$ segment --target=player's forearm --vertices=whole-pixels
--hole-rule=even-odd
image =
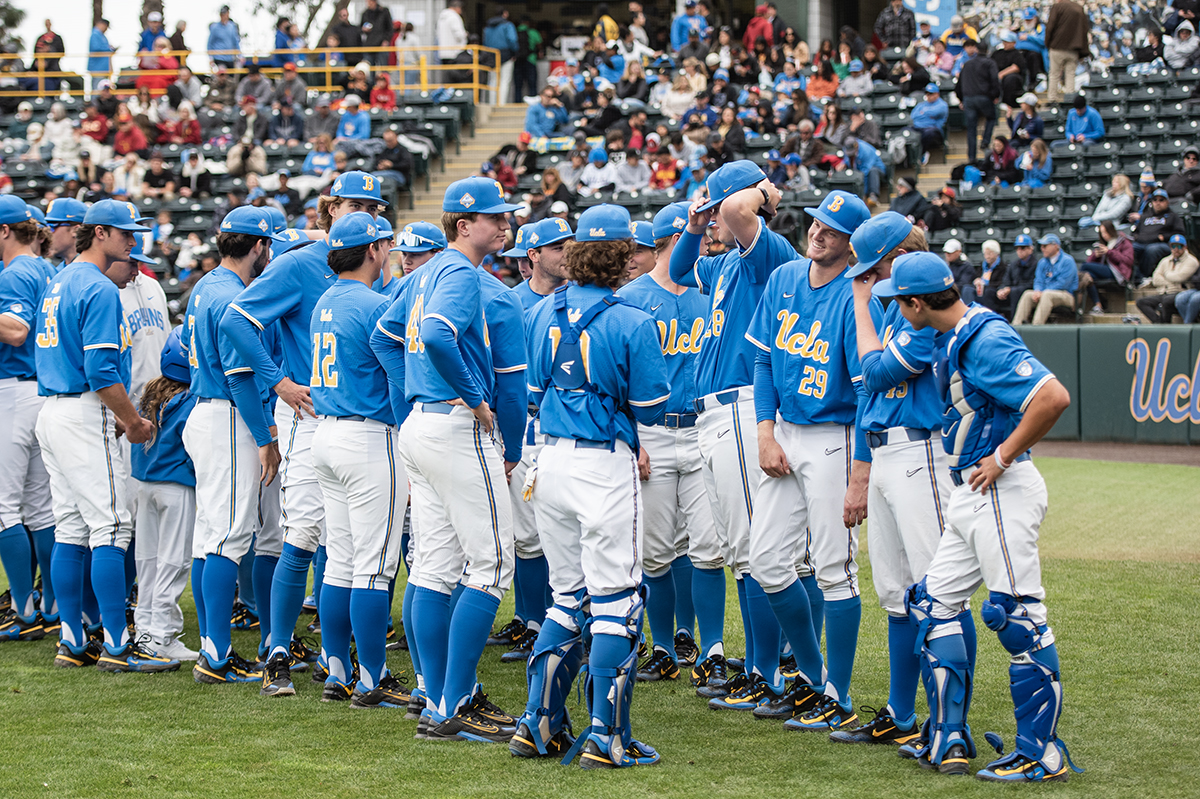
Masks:
[[[759,350],[756,358],[753,383],[756,420],[759,424],[769,420],[773,425],[779,405],[774,385],[772,368],[769,353]]]
[[[95,389],[101,400],[127,429],[133,426],[138,419],[139,415],[128,395],[123,383],[118,382],[107,386]]]
[[[235,307],[231,306],[225,311],[219,326],[220,332],[224,334],[245,363],[250,366],[266,385],[275,386],[287,376],[273,361],[263,344],[257,327],[242,313]]]
[[[519,461],[521,457],[525,426],[528,416],[528,393],[525,382],[525,374],[523,370],[518,372],[498,373],[496,383],[495,417],[504,445],[504,460],[511,462]]]
[[[651,405],[629,406],[636,420],[644,425],[653,426],[661,423],[665,415],[667,404],[667,400],[665,399],[661,402],[655,403]]]
[[[23,347],[30,328],[15,318],[7,315],[0,315],[0,342],[13,347]]]
[[[369,342],[371,349],[388,375],[389,382],[393,382],[400,387],[401,397],[404,393],[405,381],[405,342],[383,327],[384,323],[381,319],[372,332]]]
[[[406,400],[404,384],[398,384],[389,378],[388,382],[389,392],[389,401],[391,405],[397,427],[401,426],[407,418],[412,409],[412,405]]]
[[[867,396],[860,393],[856,410],[855,429],[855,449],[853,458],[855,467],[861,463],[869,465],[873,458],[871,450],[866,440],[866,433],[863,423],[863,418],[867,403]]]
[[[1025,410],[1022,420],[1006,440],[999,445],[997,452],[1004,463],[1010,463],[1016,458],[1042,439],[1052,428],[1070,404],[1070,394],[1057,379],[1051,379],[1039,389]]]
[[[486,398],[467,368],[451,329],[445,322],[436,318],[427,318],[421,322],[421,338],[431,363],[456,396],[461,399],[472,409],[477,408]]]
[[[703,233],[695,233],[685,230],[681,235],[672,252],[669,263],[670,278],[677,284],[696,287],[696,283],[693,278],[695,264],[698,259]]]
[[[883,393],[897,386],[902,382],[913,377],[913,373],[901,365],[894,357],[889,357],[888,350],[877,350],[866,353],[861,362],[862,380],[865,390],[870,393]]]
[[[765,201],[760,191],[756,188],[738,191],[723,202],[721,208],[721,219],[734,235],[738,246],[745,247],[750,244],[758,233],[759,222],[758,211]]]
[[[267,416],[265,405],[262,401],[258,385],[252,372],[237,372],[226,377],[234,405],[253,436],[258,447],[269,445],[273,439],[270,430],[270,420]]]

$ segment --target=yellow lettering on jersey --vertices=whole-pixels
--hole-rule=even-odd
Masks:
[[[420,335],[420,324],[423,318],[423,294],[418,294],[410,311],[406,326],[405,336],[408,352],[415,353],[424,352],[425,348]]]
[[[188,355],[188,360],[190,368],[198,368],[199,364],[196,355],[195,324],[195,315],[188,315],[187,326],[190,332],[189,338]]]
[[[320,333],[314,333],[312,337],[313,339],[313,345],[312,350],[313,354],[312,373],[310,379],[310,387],[318,387],[321,385],[320,378],[320,370],[319,366],[321,350],[320,342],[321,338]]]
[[[907,381],[903,381],[896,386],[888,390],[885,395],[885,398],[890,399],[902,399],[906,397],[908,388]]]
[[[38,334],[36,341],[37,347],[48,348],[56,347],[59,342],[57,319],[57,311],[62,297],[47,297],[43,299],[42,311],[45,315],[45,320],[42,332]]]
[[[678,332],[678,320],[671,319],[669,330],[666,322],[659,320],[657,324],[660,336],[660,344],[664,355],[687,354],[695,354],[699,353],[704,330],[704,322],[703,318],[696,318],[693,323],[690,332]]]
[[[724,312],[719,309],[714,309],[712,313],[712,318],[709,333],[712,337],[717,338],[721,337],[724,319]]]
[[[317,387],[336,388],[338,384],[338,373],[335,367],[337,342],[335,334],[330,332],[321,333],[313,333],[313,370],[310,379],[310,386]]]
[[[548,332],[548,336],[551,342],[551,362],[556,356],[557,348],[561,338],[561,330],[556,326],[552,326]]]
[[[803,374],[797,390],[799,394],[820,399],[824,397],[827,387],[827,373],[823,370],[818,370],[808,364],[803,367]]]
[[[482,313],[483,323],[484,346],[490,348],[490,334],[486,318],[486,313]]]
[[[821,321],[814,320],[808,332],[791,333],[799,319],[799,315],[785,310],[778,311],[777,318],[781,323],[775,342],[775,347],[793,355],[798,355],[803,358],[810,359],[822,364],[828,363],[828,342],[818,338],[822,325]]]
[[[580,340],[579,338],[581,357],[583,362],[585,378],[591,383],[590,364],[590,336],[586,330],[580,334]]]
[[[132,335],[128,325],[123,322],[120,326],[120,352],[124,352],[132,346]]]
[[[331,308],[321,309],[320,321],[325,322],[331,322],[333,318],[333,313]]]

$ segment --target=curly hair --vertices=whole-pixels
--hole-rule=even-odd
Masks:
[[[565,267],[572,280],[582,285],[592,284],[608,288],[615,289],[622,285],[628,273],[628,262],[635,252],[636,246],[632,238],[618,241],[579,242],[571,240],[567,242],[565,248]]]
[[[147,383],[140,401],[139,411],[142,416],[153,421],[155,425],[155,429],[150,440],[144,445],[147,452],[153,444],[163,421],[162,417],[163,409],[175,396],[188,390],[189,386],[160,375]]]

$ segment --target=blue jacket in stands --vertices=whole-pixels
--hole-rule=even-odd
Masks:
[[[548,107],[539,102],[529,107],[525,121],[524,130],[535,137],[551,137],[559,127],[567,123],[568,115],[566,109],[560,106],[552,106]]]
[[[1057,290],[1073,292],[1078,289],[1078,275],[1076,261],[1069,255],[1060,251],[1053,261],[1044,257],[1039,261],[1033,287],[1035,291]]]
[[[1085,138],[1094,141],[1100,141],[1105,135],[1105,127],[1101,116],[1097,110],[1087,105],[1082,116],[1074,109],[1068,112],[1065,131],[1068,137],[1081,135]]]
[[[940,130],[944,129],[948,119],[949,107],[945,100],[940,97],[933,101],[923,101],[914,107],[911,113],[912,127],[918,129],[935,128]]]

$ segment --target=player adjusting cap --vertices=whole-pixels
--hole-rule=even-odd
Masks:
[[[1014,241],[1014,247],[1032,247],[1034,243],[1032,237],[1027,234],[1019,234]]]
[[[122,230],[134,232],[148,232],[149,228],[138,223],[139,216],[136,207],[131,203],[110,199],[95,202],[88,210],[82,224],[107,226]]]
[[[169,333],[160,355],[160,366],[162,375],[166,378],[190,386],[190,373],[188,363],[188,354],[181,334],[182,326],[177,326]]]
[[[82,223],[87,212],[87,206],[79,200],[72,198],[56,198],[50,202],[46,210],[46,221],[52,225],[63,224],[78,224]]]
[[[715,207],[736,192],[756,185],[767,178],[759,166],[748,160],[739,160],[721,166],[708,177],[707,185],[709,201],[702,205],[700,210],[707,210]]]
[[[284,231],[287,227],[287,222],[286,217],[280,209],[271,205],[267,205],[262,207],[266,213],[271,226],[271,233],[276,234]]]
[[[841,190],[834,190],[827,195],[819,207],[806,210],[810,215],[824,224],[846,234],[850,235],[871,216],[869,208],[859,197]]]
[[[677,202],[669,205],[658,211],[653,220],[653,236],[655,240],[685,231],[688,219],[688,202]]]
[[[134,245],[131,250],[130,256],[130,260],[148,264],[156,264],[156,261],[144,254],[152,248],[152,241],[150,233],[139,233],[134,234]]]
[[[533,228],[527,233],[526,249],[539,249],[574,237],[574,232],[566,220],[556,217],[549,217],[527,227]]]
[[[264,208],[249,206],[240,206],[233,209],[226,214],[221,223],[219,229],[221,233],[233,233],[244,234],[261,237],[270,237],[273,233],[271,222]]]
[[[846,277],[853,278],[861,275],[872,269],[889,253],[908,237],[914,227],[907,218],[895,212],[889,211],[880,214],[866,221],[852,234],[850,244],[859,262],[848,270]]]
[[[360,171],[351,171],[343,174],[335,181],[330,191],[331,196],[349,199],[356,199],[373,201],[385,206],[389,204],[381,196],[380,179],[370,174]]]
[[[445,249],[448,245],[445,235],[439,227],[428,222],[418,221],[404,226],[397,236],[397,246],[393,248],[393,251],[416,253]]]
[[[1038,245],[1057,245],[1061,246],[1061,239],[1055,234],[1045,234],[1038,241]]]
[[[442,210],[446,212],[496,214],[515,211],[521,206],[505,201],[503,188],[499,182],[491,179],[477,176],[464,179],[450,184],[444,196]]]
[[[1175,246],[1176,245],[1186,247],[1187,243],[1186,238],[1181,234],[1173,234],[1168,241],[1169,245]]]
[[[383,240],[390,240],[394,233],[385,219],[378,220],[363,212],[354,212],[341,217],[332,224],[329,233],[329,245],[331,250],[345,250]]]
[[[654,248],[654,240],[652,223],[648,221],[632,221],[631,226],[634,240],[637,246],[642,247]]]
[[[626,208],[611,204],[601,204],[587,209],[580,215],[575,236],[576,241],[585,242],[628,240],[632,238],[632,228],[630,214]]]
[[[917,296],[938,293],[954,285],[954,279],[949,267],[944,261],[934,253],[921,251],[902,255],[893,262],[891,277],[878,282],[873,288],[873,293],[879,297],[908,296]]]
[[[537,223],[522,225],[517,231],[514,241],[514,246],[500,253],[501,257],[520,258],[527,258],[527,241]]]

